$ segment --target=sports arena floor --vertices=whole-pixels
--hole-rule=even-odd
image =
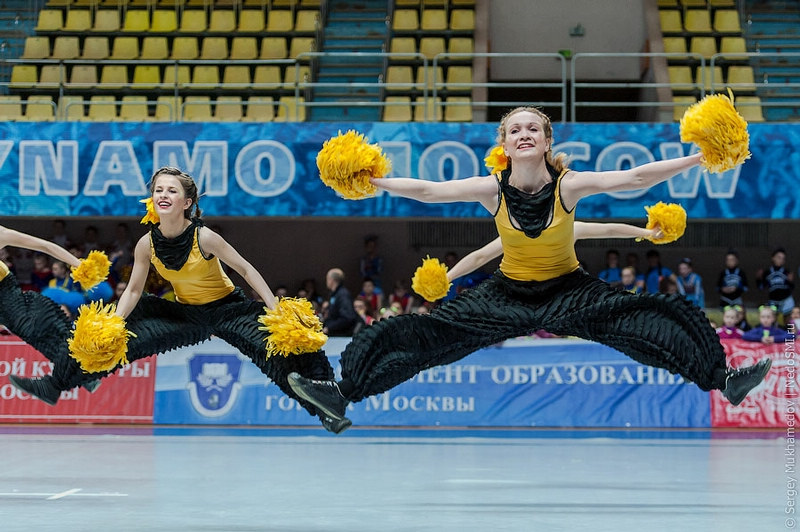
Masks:
[[[790,457],[785,432],[722,431],[408,430],[354,428],[335,438],[318,429],[46,426],[0,426],[3,459],[0,477],[0,531],[292,531],[606,531],[675,530],[766,531],[787,529],[786,510],[796,497],[787,486],[787,462]]]

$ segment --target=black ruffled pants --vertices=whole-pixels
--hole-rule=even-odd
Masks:
[[[342,354],[342,391],[352,402],[387,391],[425,369],[454,362],[481,348],[541,329],[558,335],[575,336],[615,348],[642,364],[665,369],[695,383],[705,391],[724,388],[727,367],[725,353],[716,333],[702,312],[680,295],[634,294],[613,289],[606,283],[579,270],[548,281],[518,282],[498,273],[478,286],[439,306],[428,315],[404,315],[377,322],[356,335]]]

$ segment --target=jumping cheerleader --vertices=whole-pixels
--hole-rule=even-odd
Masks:
[[[197,186],[191,177],[177,169],[166,167],[155,172],[150,185],[153,212],[151,230],[139,240],[134,249],[134,264],[129,282],[116,307],[116,315],[126,320],[125,325],[131,334],[127,342],[127,362],[201,342],[215,335],[232,345],[249,358],[288,395],[296,397],[286,381],[291,371],[314,379],[331,379],[333,372],[325,354],[320,350],[287,356],[267,356],[263,331],[259,328],[263,305],[275,310],[277,302],[270,288],[256,269],[219,235],[204,226],[200,218]],[[70,358],[53,375],[39,379],[13,379],[17,387],[51,404],[57,400],[61,390],[69,389],[87,379],[88,364]],[[177,301],[168,301],[142,292],[151,263],[162,277],[173,285]],[[248,299],[240,288],[236,288],[222,269],[221,260],[241,275],[265,303]],[[340,416],[335,419],[320,414],[325,429],[338,433],[350,426],[350,421]],[[315,408],[298,398],[311,415],[317,415]]]
[[[549,118],[534,107],[515,108],[504,117],[498,130],[498,142],[507,158],[507,168],[494,178],[478,177],[441,182],[404,178],[370,178],[370,184],[396,195],[424,202],[478,202],[493,215],[502,244],[503,256],[499,271],[491,278],[434,309],[429,315],[404,315],[379,322],[357,334],[341,355],[342,381],[311,380],[300,375],[290,375],[290,382],[295,391],[333,417],[343,418],[347,404],[389,390],[427,368],[452,363],[481,348],[543,328],[559,336],[575,336],[605,344],[646,365],[667,369],[707,391],[718,388],[733,405],[739,404],[750,390],[761,382],[771,366],[768,358],[753,366],[736,370],[727,367],[725,353],[715,332],[702,312],[679,295],[629,293],[617,290],[580,269],[574,247],[574,209],[581,198],[595,194],[649,188],[702,163],[712,171],[716,171],[716,154],[709,149],[690,156],[653,162],[626,170],[599,172],[578,172],[567,169],[564,154],[552,155],[552,128]],[[746,148],[735,158],[738,165],[749,155]]]

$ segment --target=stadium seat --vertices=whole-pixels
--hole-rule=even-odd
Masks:
[[[764,117],[760,98],[756,96],[742,96],[735,98],[735,107],[746,121],[751,122],[762,122],[766,119]]]
[[[259,57],[261,59],[285,59],[288,55],[288,51],[286,39],[282,37],[263,37],[261,44],[261,51]]]
[[[262,10],[243,9],[240,13],[238,29],[238,32],[254,32],[259,33],[264,31],[266,24],[264,14]]]
[[[722,37],[720,41],[720,54],[723,54],[726,60],[731,60],[746,61],[748,57],[740,55],[728,55],[731,54],[742,54],[747,53],[746,40],[742,37]]]
[[[119,109],[119,119],[126,121],[148,121],[151,119],[148,111],[147,97],[140,95],[129,95],[124,97],[123,95]]]
[[[91,88],[96,86],[98,81],[97,68],[95,65],[74,65],[70,73],[70,84],[74,85],[78,88],[83,89]]]
[[[741,33],[742,30],[739,17],[738,11],[734,9],[718,9],[714,15],[714,31],[721,33]]]
[[[236,31],[235,16],[234,9],[216,9],[211,12],[210,20],[207,31],[213,33],[230,33]]]
[[[180,25],[178,29],[179,32],[190,33],[201,33],[206,31],[207,27],[207,18],[205,9],[185,9],[182,14]]]
[[[80,32],[89,31],[92,26],[91,11],[88,9],[68,9],[63,29],[66,31],[75,32]]]
[[[687,52],[687,48],[686,41],[683,37],[664,37],[663,39],[664,49],[666,53],[670,53],[675,54],[680,56],[684,56]]]
[[[179,65],[177,67],[169,65],[165,68],[163,74],[161,87],[171,90],[177,86],[181,88],[192,82],[191,81],[191,71],[189,65]]]
[[[150,89],[155,88],[161,84],[160,66],[156,65],[149,65],[137,64],[134,69],[133,78],[132,82],[135,89]]]
[[[707,6],[706,0],[679,0],[681,5],[686,8],[702,8]]]
[[[287,66],[284,73],[284,83],[283,88],[293,90],[297,84],[302,89],[306,83],[310,82],[310,67],[306,65],[296,65],[294,66]]]
[[[42,59],[49,58],[50,54],[50,46],[48,37],[35,36],[31,37],[26,37],[23,52],[21,59]]]
[[[95,13],[94,23],[91,29],[92,31],[113,33],[120,30],[120,13],[118,9],[98,9]]]
[[[419,53],[423,54],[427,59],[432,60],[437,55],[446,51],[445,39],[442,37],[424,37],[420,39],[419,49]]]
[[[158,96],[156,102],[154,117],[154,121],[176,121],[179,116],[183,99],[182,97],[168,96]]]
[[[426,9],[422,12],[422,16],[420,22],[420,29],[427,32],[442,31],[448,29],[447,17],[445,9]]]
[[[662,33],[666,34],[673,33],[681,34],[683,31],[683,26],[680,10],[666,9],[659,11],[660,20]]]
[[[241,89],[249,87],[251,85],[250,72],[250,67],[245,65],[228,65],[224,66],[223,81],[224,88],[235,89]]]
[[[281,72],[280,67],[269,65],[258,65],[255,69],[253,77],[253,87],[260,90],[269,89],[275,89],[279,87],[281,83]]]
[[[211,104],[210,97],[206,96],[187,96],[183,104],[183,110],[182,117],[183,121],[201,122],[212,121],[213,117],[211,111]]]
[[[241,121],[252,122],[270,122],[274,120],[275,111],[273,98],[269,96],[251,96],[248,100],[245,106],[245,114]]]
[[[408,56],[400,55],[390,57],[390,61],[416,59],[417,48],[415,39],[412,37],[393,37],[390,42],[390,53],[395,54],[409,54]]]
[[[190,60],[197,59],[199,55],[198,42],[197,37],[176,37],[173,41],[173,45],[170,58],[176,60]]]
[[[138,32],[140,33],[149,31],[150,27],[149,15],[149,11],[145,9],[129,9],[126,13],[122,30],[124,32]]]
[[[191,81],[193,89],[213,89],[219,87],[220,82],[219,71],[219,67],[215,65],[198,65],[193,67],[192,72],[192,79]]]
[[[82,59],[104,60],[108,58],[110,54],[109,47],[109,41],[108,37],[90,36],[85,38],[81,56]]]
[[[383,109],[383,121],[388,122],[408,122],[412,120],[411,98],[406,96],[387,96],[385,100],[386,104]]]
[[[453,9],[450,13],[450,30],[469,31],[474,31],[475,27],[475,12],[471,9]]]
[[[278,102],[278,111],[273,121],[280,122],[300,122],[305,121],[306,117],[304,102],[304,98],[295,99],[295,96],[281,96]]]
[[[386,92],[408,91],[413,89],[414,84],[412,68],[411,66],[391,65],[387,67],[385,82],[390,85],[385,88]],[[409,111],[410,109],[410,99],[409,101]]]
[[[441,121],[442,117],[441,99],[437,96],[435,100],[432,98],[417,97],[415,103],[413,120],[416,122],[432,121],[430,120]]]
[[[117,117],[117,113],[115,96],[107,96],[95,95],[90,97],[88,109],[87,119],[92,121],[113,122]]]
[[[29,88],[35,86],[38,82],[37,67],[33,65],[18,64],[13,66],[9,83],[9,87],[14,88]]]
[[[59,99],[57,113],[59,119],[69,121],[81,121],[85,119],[84,100],[82,96],[72,95],[64,95]]]
[[[692,92],[696,89],[696,86],[693,79],[692,70],[689,66],[668,66],[668,70],[669,80],[673,93]]]
[[[313,37],[295,37],[291,39],[289,51],[289,58],[296,59],[300,54],[314,51],[316,46],[316,39]]]
[[[469,37],[450,37],[448,44],[448,53],[467,53],[471,54],[474,53],[474,40]]]
[[[57,89],[62,83],[66,81],[66,66],[55,64],[57,65],[43,65],[39,73],[39,81],[36,88],[51,89]]]
[[[174,32],[178,30],[177,11],[174,9],[155,9],[152,14],[152,20],[150,28],[150,32]]]
[[[50,96],[40,96],[37,95],[28,97],[23,119],[29,121],[55,121],[55,104]]]
[[[673,96],[673,121],[680,121],[684,114],[686,110],[690,106],[697,102],[696,98],[692,96]]]
[[[39,15],[35,29],[36,32],[47,32],[58,31],[62,29],[64,23],[63,12],[59,9],[44,9],[39,12]]]
[[[266,32],[292,32],[294,29],[294,22],[292,18],[292,12],[289,10],[274,10],[274,9],[269,12],[266,23]]]
[[[729,7],[736,7],[736,0],[708,0],[709,5],[714,8]]]
[[[104,65],[101,71],[100,84],[99,88],[106,89],[119,89],[127,86],[129,82],[128,80],[127,65]]]
[[[473,70],[471,66],[450,66],[447,70],[445,81],[446,81],[446,89],[450,91],[470,91],[473,83]]]
[[[743,66],[731,65],[728,70],[727,83],[736,94],[739,91],[752,91],[756,89],[753,67],[749,66]]]
[[[716,65],[712,68],[708,66],[704,69],[698,67],[695,74],[695,82],[698,87],[702,87],[707,92],[721,92],[723,85],[723,73],[721,67]]]
[[[701,37],[697,36],[691,38],[689,52],[702,55],[704,58],[709,59],[717,52],[715,39],[712,37]]]
[[[712,33],[710,14],[707,9],[689,9],[685,11],[684,20],[684,27],[687,32],[694,34],[708,34]]]
[[[315,32],[319,23],[319,11],[311,10],[300,10],[297,14],[294,30],[296,32]]]
[[[415,31],[419,29],[419,16],[417,10],[409,9],[399,9],[394,11],[392,25],[392,29],[395,31]]]
[[[53,49],[51,55],[51,59],[60,59],[64,60],[69,59],[77,59],[80,55],[79,37],[69,36],[60,36],[55,38]]]
[[[139,51],[138,40],[136,37],[118,36],[114,38],[112,49],[112,52],[108,59],[123,60],[127,60],[139,58]]]
[[[256,37],[234,37],[231,42],[230,59],[243,60],[247,60],[256,59],[258,56],[258,47]]]
[[[472,122],[472,117],[471,98],[467,97],[448,97],[445,101],[444,120],[450,122]]]
[[[140,58],[144,60],[163,60],[169,58],[168,44],[167,37],[155,36],[148,36],[143,38],[140,54]]]
[[[241,120],[243,116],[241,103],[243,99],[239,96],[220,96],[215,100],[214,119],[218,121],[233,122],[237,122]]]
[[[429,89],[433,89],[435,83],[444,83],[443,67],[439,66],[435,67],[429,66],[428,67],[420,66],[417,70],[416,81],[418,89],[419,88],[427,87]]]
[[[23,115],[22,112],[21,97],[18,95],[0,95],[0,121],[14,121],[22,119]]]
[[[199,58],[205,60],[223,60],[228,58],[228,54],[227,37],[205,37],[202,42],[201,51]]]

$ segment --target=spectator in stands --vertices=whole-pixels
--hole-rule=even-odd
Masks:
[[[657,292],[664,294],[679,294],[679,290],[677,282],[674,275],[664,277],[659,281],[658,290]]]
[[[702,279],[697,273],[693,271],[692,262],[690,258],[686,257],[679,262],[678,269],[678,275],[676,280],[678,292],[686,297],[690,301],[697,306],[701,308],[705,307],[704,291],[702,285]]]
[[[343,271],[338,268],[333,268],[327,272],[326,279],[326,284],[331,293],[329,300],[329,306],[326,318],[323,323],[323,332],[329,336],[352,336],[355,327],[359,319],[354,309],[352,296],[348,290],[344,285],[345,276]]]
[[[362,328],[370,325],[374,322],[374,318],[372,314],[372,310],[369,306],[368,301],[359,296],[353,302],[354,309],[359,318],[359,321],[354,329],[354,334],[358,332]]]
[[[37,253],[34,257],[33,261],[32,282],[32,289],[38,292],[40,292],[47,287],[53,276],[50,266],[49,258],[45,255],[41,253]]]
[[[776,307],[778,311],[788,318],[795,303],[792,293],[794,288],[794,273],[786,266],[786,253],[784,247],[778,247],[772,252],[771,259],[771,263],[767,268],[759,270],[756,277],[756,281],[759,289],[768,291],[768,304]]]
[[[619,265],[619,252],[615,249],[609,249],[606,253],[606,268],[599,272],[598,277],[617,289],[621,284],[621,269]]]
[[[651,293],[658,293],[660,289],[660,284],[664,278],[670,278],[675,283],[676,277],[670,269],[662,265],[659,252],[654,249],[650,249],[646,254],[648,265],[648,269],[645,275],[645,284],[646,292]],[[666,286],[671,286],[668,282]]]
[[[746,309],[741,305],[734,305],[733,307],[735,308],[738,314],[738,326],[744,333],[752,329],[752,327],[748,321],[747,316]]]
[[[275,287],[274,293],[275,297],[279,299],[281,298],[288,297],[289,294],[288,289],[285,285],[279,285]]]
[[[720,295],[720,307],[724,307],[734,305],[743,305],[742,294],[747,291],[747,280],[745,272],[740,268],[738,253],[734,250],[729,250],[725,256],[725,264],[724,269],[720,272],[717,284],[718,291]]]
[[[785,342],[788,336],[786,331],[776,326],[778,308],[770,303],[759,307],[759,316],[760,324],[743,334],[743,339],[749,341],[760,342],[767,345],[778,343]]]
[[[640,287],[643,292],[645,288],[645,275],[641,271],[639,267],[639,255],[634,252],[629,252],[626,256],[626,266],[634,268],[635,273],[636,285]]]
[[[626,266],[621,271],[621,289],[636,294],[641,293],[643,290],[637,281],[636,276],[636,269],[632,266]]]
[[[732,306],[726,306],[723,311],[723,325],[715,330],[721,339],[741,339],[744,333],[738,326],[739,316],[737,309]]]
[[[53,262],[52,269],[53,278],[50,281],[47,287],[42,290],[42,295],[51,299],[61,306],[65,306],[72,317],[76,314],[80,306],[86,302],[83,293],[73,281],[67,266],[63,261],[57,260]]]
[[[374,282],[369,278],[363,279],[361,290],[358,296],[366,300],[372,309],[381,309],[384,305],[384,301],[383,294],[376,292],[376,288]]]
[[[301,287],[298,291],[298,297],[302,297],[312,302],[312,303],[317,309],[323,304],[323,298],[319,293],[316,286],[316,280],[313,278],[306,278],[301,283]]]
[[[399,304],[402,314],[411,313],[414,302],[414,298],[404,281],[398,279],[394,284],[392,293],[389,296],[389,302],[390,306],[396,303]]]
[[[360,260],[359,270],[362,278],[367,279],[371,279],[375,286],[377,293],[382,294],[382,285],[381,278],[383,271],[383,260],[378,251],[378,237],[375,235],[369,235],[364,238],[364,254]]]

